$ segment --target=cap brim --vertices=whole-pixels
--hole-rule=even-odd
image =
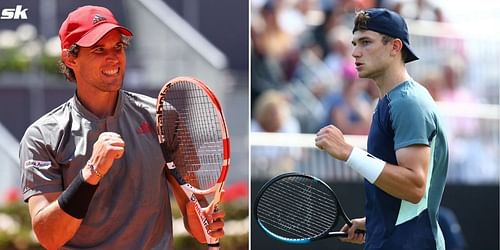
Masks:
[[[88,47],[92,46],[96,43],[105,35],[109,32],[114,29],[119,29],[120,32],[124,35],[129,36],[133,36],[132,32],[130,31],[126,28],[116,24],[110,23],[104,23],[102,24],[97,26],[93,29],[88,32],[84,35],[82,37],[79,41],[76,42],[76,44],[82,47]]]
[[[419,59],[415,54],[410,48],[408,44],[404,43],[403,42],[404,46],[405,50],[406,48],[407,56],[405,62],[406,63],[408,63]]]

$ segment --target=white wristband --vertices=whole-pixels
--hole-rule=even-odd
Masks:
[[[354,146],[353,149],[349,157],[346,162],[348,166],[355,170],[364,177],[371,183],[373,184],[381,173],[386,163],[365,151]]]

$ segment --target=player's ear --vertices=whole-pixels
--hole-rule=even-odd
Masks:
[[[66,49],[62,51],[61,56],[61,61],[67,66],[73,69],[76,64],[76,57],[72,54],[69,52],[70,51]]]
[[[395,56],[396,55],[401,52],[403,48],[403,44],[401,40],[397,38],[396,38],[392,40],[392,48],[391,55]]]

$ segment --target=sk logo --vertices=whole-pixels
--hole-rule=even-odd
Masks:
[[[22,5],[16,5],[16,8],[4,8],[1,12],[0,20],[1,19],[8,19],[10,20],[15,19],[13,20],[20,19],[28,19],[27,14],[28,8],[23,9]]]

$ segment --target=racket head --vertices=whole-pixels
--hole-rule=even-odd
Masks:
[[[228,131],[220,103],[213,91],[203,81],[190,77],[176,77],[164,84],[157,98],[157,104],[156,125],[158,137],[166,163],[174,161],[176,169],[183,181],[189,184],[196,190],[211,190],[217,185],[223,183],[226,178],[229,166],[230,156]]]
[[[269,181],[261,188],[256,197],[253,211],[257,224],[269,235],[277,239],[287,243],[298,244],[305,244],[329,236],[329,232],[335,227],[338,222],[338,218],[342,212],[340,205],[333,190],[325,183],[321,180],[312,176],[296,173],[286,173],[275,177]]]

